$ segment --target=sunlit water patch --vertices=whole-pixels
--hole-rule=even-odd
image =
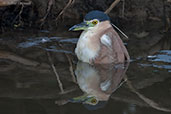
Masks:
[[[171,50],[162,50],[157,53],[158,54],[148,56],[147,59],[149,62],[150,63],[137,63],[141,66],[146,67],[153,67],[161,69],[165,69],[169,71],[167,72],[171,72],[171,63],[170,65],[171,61]]]
[[[155,64],[138,64],[144,67],[153,67],[157,68],[168,69],[170,72],[171,68],[171,65],[158,65],[154,63]]]
[[[78,40],[78,38],[73,38],[69,39],[62,39],[58,41],[61,43],[69,43],[76,44]]]
[[[47,51],[55,52],[60,53],[73,54],[73,55],[75,54],[71,51],[69,51],[62,49],[57,49],[56,46],[51,46],[47,48],[39,47]]]
[[[18,47],[23,48],[27,48],[40,45],[46,43],[51,42],[58,41],[62,38],[58,37],[40,37],[36,38],[29,38],[28,41],[20,43],[18,46]]]
[[[151,56],[148,56],[148,60],[151,61],[158,62],[162,62],[171,63],[171,50],[163,50],[159,51],[159,53],[155,55]]]
[[[56,48],[56,44],[54,45],[53,43],[59,42],[58,43],[68,44],[66,43],[72,44],[73,44],[73,45],[77,43],[78,39],[79,38],[68,38],[66,39],[65,37],[65,39],[61,37],[39,37],[37,38],[30,38],[25,42],[20,43],[18,46],[18,48],[23,48],[36,47],[40,48],[44,50],[49,51],[61,53],[66,53],[73,54],[73,52],[66,50],[62,49],[58,49]],[[48,44],[49,42],[50,44],[50,45]]]

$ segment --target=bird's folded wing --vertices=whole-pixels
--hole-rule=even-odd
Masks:
[[[111,47],[112,43],[112,42],[109,36],[105,34],[100,38],[101,43],[108,47]]]

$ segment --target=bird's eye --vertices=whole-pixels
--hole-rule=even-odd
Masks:
[[[97,101],[96,99],[92,99],[91,102],[92,103],[94,104],[98,102]]]
[[[92,23],[93,24],[95,25],[99,22],[97,20],[93,20]]]

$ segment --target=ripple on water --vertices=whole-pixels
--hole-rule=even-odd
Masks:
[[[139,63],[140,66],[147,67],[153,67],[163,69],[167,69],[169,73],[170,71],[171,73],[171,63],[170,65],[171,61],[171,50],[162,50],[160,51],[156,54],[155,55],[151,55],[147,57],[149,62],[151,63],[147,64],[149,63]]]
[[[157,52],[157,54],[152,56],[148,56],[148,60],[150,61],[161,62],[171,63],[171,50],[161,50],[161,52],[160,50],[158,54]]]
[[[40,45],[46,43],[56,41],[58,41],[62,38],[58,37],[39,37],[37,38],[29,38],[28,41],[20,43],[18,46],[20,48],[27,48]]]
[[[61,37],[39,37],[37,38],[29,38],[28,41],[20,43],[18,46],[20,48],[27,48],[35,46],[40,46],[42,44],[50,42],[54,42],[67,43],[76,44],[78,40],[78,38],[69,38],[65,39]]]

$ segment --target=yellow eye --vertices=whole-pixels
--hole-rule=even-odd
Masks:
[[[92,99],[91,102],[92,103],[94,104],[98,102],[97,101],[96,99]]]
[[[93,24],[95,25],[99,22],[97,20],[93,20],[92,23]]]

